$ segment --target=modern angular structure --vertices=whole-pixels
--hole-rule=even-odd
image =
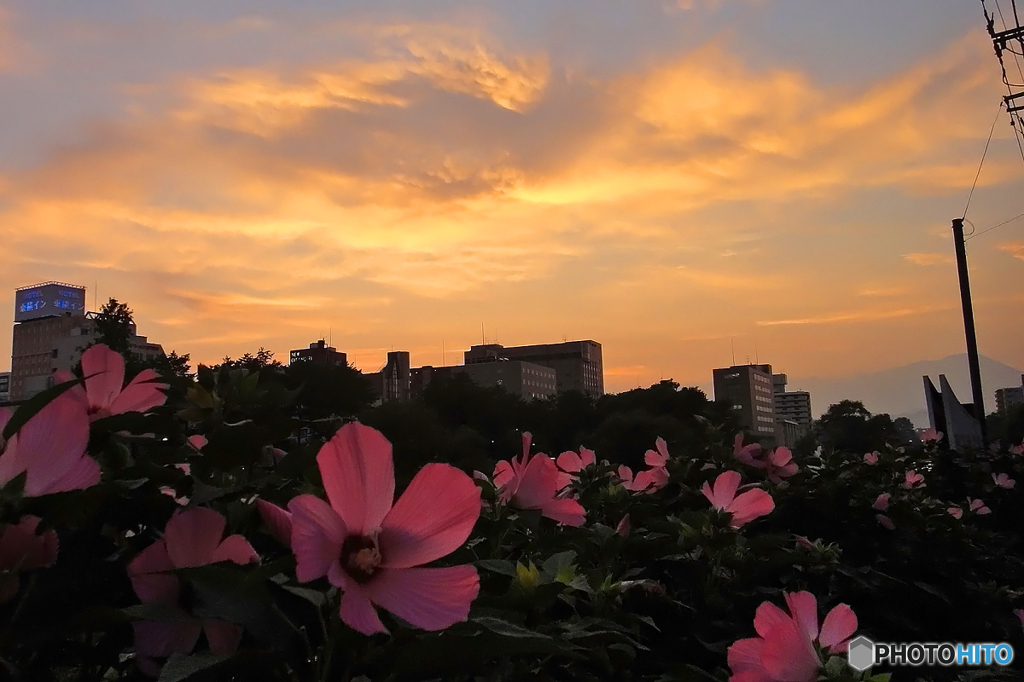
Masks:
[[[923,376],[926,404],[931,428],[944,434],[946,442],[950,448],[955,450],[967,447],[974,448],[983,448],[983,440],[980,422],[974,413],[975,405],[960,403],[944,375],[939,375],[940,390],[936,388],[928,376]]]
[[[474,346],[464,353],[465,366],[505,360],[530,363],[556,370],[556,392],[560,393],[575,390],[596,398],[604,394],[602,346],[591,339],[553,344],[542,344],[513,347],[507,347],[497,344],[486,344]]]

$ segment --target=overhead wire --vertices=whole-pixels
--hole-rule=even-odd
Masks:
[[[996,116],[993,120],[983,152],[977,173],[968,196],[967,202],[964,213],[963,218],[966,219],[970,204],[979,179],[994,132],[995,125],[998,121],[1003,105],[1002,100],[997,108]]]
[[[985,229],[979,232],[973,233],[968,237],[964,239],[966,240],[977,237],[1010,223],[1021,218],[1024,218],[1024,213],[1020,213],[1022,214],[1017,215],[994,226]]]

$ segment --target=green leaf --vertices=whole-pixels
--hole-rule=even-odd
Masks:
[[[179,682],[221,663],[229,658],[229,656],[210,652],[188,655],[177,653],[172,654],[161,670],[158,682]]]
[[[491,617],[479,617],[470,620],[497,634],[508,637],[521,638],[552,639],[547,635],[532,631],[497,618]]]
[[[825,670],[829,675],[841,675],[847,668],[847,661],[845,658],[838,656],[831,656],[826,663]]]
[[[490,559],[476,561],[476,565],[481,568],[493,572],[512,577],[516,577],[516,567],[512,562],[504,560]]]

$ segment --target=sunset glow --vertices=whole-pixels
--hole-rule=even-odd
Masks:
[[[9,0],[0,11],[0,289],[6,292],[0,314],[12,320],[14,288],[52,279],[87,286],[89,302],[115,297],[133,307],[141,335],[204,363],[266,347],[280,358],[324,336],[363,371],[377,371],[389,350],[409,350],[414,365],[461,362],[461,352],[484,337],[509,345],[592,338],[603,345],[606,388],[615,392],[667,378],[709,389],[712,368],[755,357],[794,377],[844,375],[964,352],[950,220],[962,214],[996,108],[1005,90],[978,7],[953,0],[870,2],[755,1],[502,3],[127,3],[65,5],[59,12],[25,0]],[[1024,219],[968,242],[981,353],[1023,367]],[[1024,211],[1024,166],[1007,119],[999,119],[968,217],[979,232]],[[0,335],[0,357],[10,358],[10,335]]]

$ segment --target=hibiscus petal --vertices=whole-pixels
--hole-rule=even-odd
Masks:
[[[764,641],[762,638],[748,638],[739,640],[730,646],[727,653],[727,659],[728,665],[733,673],[738,673],[746,670],[757,669],[761,667],[760,656]]]
[[[242,628],[232,623],[220,620],[210,619],[203,619],[201,623],[211,651],[216,654],[228,655],[237,650],[243,633]]]
[[[356,422],[344,425],[319,452],[317,460],[328,499],[351,533],[358,535],[366,535],[378,528],[394,502],[394,489],[395,485],[391,443],[378,431]]]
[[[468,565],[443,568],[420,568],[386,569],[368,583],[362,586],[370,600],[412,625],[425,630],[440,630],[467,619],[471,605],[479,591],[479,578],[475,568]]]
[[[508,461],[502,460],[496,464],[493,474],[493,484],[498,488],[504,487],[507,484],[513,479],[514,475],[512,467]]]
[[[85,489],[99,483],[101,478],[101,469],[99,463],[91,457],[83,454],[75,464],[61,477],[46,488],[45,494]]]
[[[120,414],[130,412],[137,412],[144,413],[166,402],[166,395],[162,391],[167,389],[169,385],[155,381],[159,377],[153,369],[146,369],[139,373],[117,396],[111,403],[109,408],[110,414]]]
[[[633,482],[633,474],[630,468],[624,465],[618,466],[617,473],[619,479],[627,486]]]
[[[591,450],[585,447],[581,447],[579,452],[583,467],[584,468],[588,467],[596,462],[596,454]]]
[[[290,502],[288,508],[292,515],[291,546],[297,560],[296,575],[300,582],[307,582],[326,575],[333,565],[338,562],[342,544],[347,536],[348,532],[343,521],[336,511],[323,500],[311,495],[300,495]]]
[[[732,513],[732,520],[730,525],[734,528],[738,528],[755,519],[768,514],[776,507],[774,501],[768,493],[760,489],[753,489],[741,494],[725,509]]]
[[[722,473],[716,479],[713,488],[713,498],[711,501],[713,506],[724,511],[734,500],[741,480],[741,476],[738,472],[730,470]]]
[[[819,638],[819,642],[822,647],[830,648],[835,654],[846,650],[847,641],[856,631],[858,624],[856,616],[850,607],[845,604],[839,604],[828,613],[822,626]]]
[[[122,389],[124,378],[124,358],[104,344],[97,344],[89,348],[82,354],[81,361],[82,372],[85,379],[85,387],[90,406],[94,411],[109,408]]]
[[[562,498],[558,499],[551,499],[543,503],[540,508],[542,515],[565,525],[576,527],[583,525],[585,521],[585,510],[579,502],[570,498]]]
[[[370,599],[364,591],[363,586],[350,581],[349,585],[342,597],[339,614],[343,622],[359,632],[366,635],[388,632],[376,612]],[[428,570],[426,569],[394,569],[399,571],[418,570]]]
[[[213,560],[213,556],[221,541],[226,523],[225,518],[219,513],[209,508],[195,507],[190,509],[179,511],[168,521],[164,534],[168,555],[175,568],[195,567],[210,564]]]
[[[761,665],[772,678],[785,682],[812,682],[817,679],[820,662],[811,642],[807,639],[793,620],[787,619],[773,628],[766,637],[761,653]]]
[[[17,473],[28,471],[25,488],[25,496],[38,496],[52,493],[52,487],[78,465],[86,450],[89,436],[89,420],[84,405],[68,393],[64,393],[49,403],[25,423],[8,445],[3,457],[12,457]]]
[[[572,451],[567,451],[562,453],[557,457],[556,462],[558,468],[565,472],[576,473],[580,471],[584,466],[581,457],[576,453]]]
[[[134,590],[142,602],[159,601],[163,603],[176,604],[179,597],[180,587],[178,579],[175,575],[163,572],[174,568],[168,555],[165,542],[159,540],[142,551],[128,564],[127,571]]]
[[[798,627],[811,643],[818,637],[818,619],[816,598],[810,592],[802,591],[794,593],[785,593],[785,599],[788,607]]]
[[[259,562],[259,556],[255,551],[247,540],[241,535],[236,534],[228,537],[223,540],[213,553],[212,562],[229,561],[242,565]]]
[[[754,623],[755,631],[763,638],[767,636],[773,629],[785,621],[792,621],[791,617],[779,607],[770,602],[763,602],[757,609],[755,613]]]
[[[465,473],[447,464],[432,463],[424,466],[417,474],[382,522],[379,543],[385,567],[405,568],[431,562],[449,554],[466,542],[480,514],[481,491]]]
[[[176,652],[187,653],[193,649],[201,632],[201,627],[198,622],[194,623],[181,621],[139,621],[133,623],[134,635],[134,648],[137,654],[143,656],[164,657]]]
[[[545,455],[539,454],[531,458],[523,473],[517,490],[514,499],[516,505],[523,509],[539,509],[547,502],[553,499],[558,491],[558,470],[553,460]]]
[[[283,544],[287,545],[291,545],[292,521],[292,515],[284,509],[262,499],[257,499],[256,504],[259,514],[273,537]]]

